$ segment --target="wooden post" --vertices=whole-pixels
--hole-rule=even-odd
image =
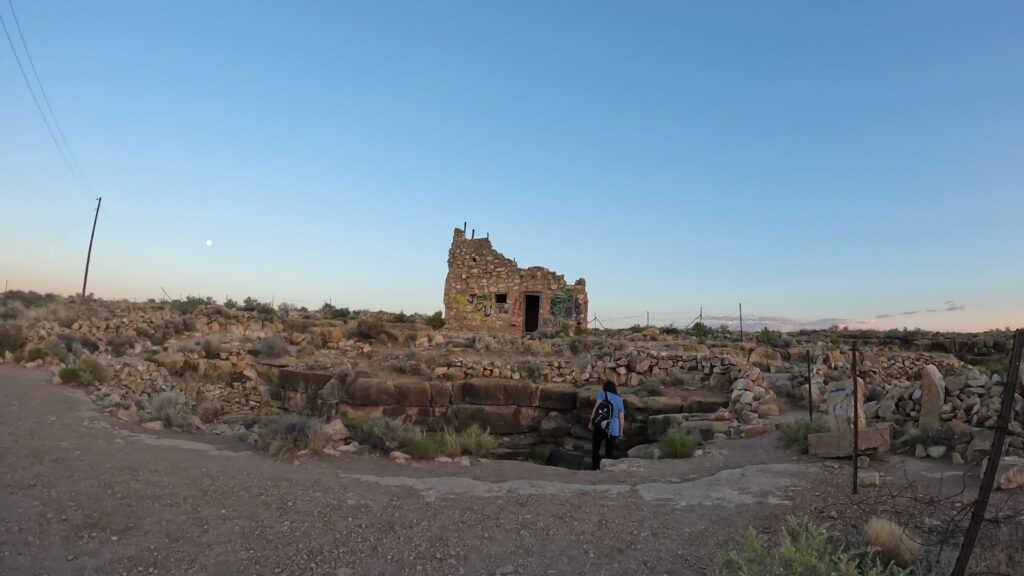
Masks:
[[[857,370],[857,343],[854,342],[852,350],[852,363],[851,370],[853,381],[853,449],[852,453],[853,467],[853,475],[852,494],[856,495],[858,492],[858,463],[857,461],[859,453],[859,417],[858,394],[859,390]]]
[[[807,366],[808,388],[808,406],[809,420],[813,422],[813,405],[812,382],[812,376],[811,353],[809,349],[807,352]]]
[[[1004,386],[1000,410],[994,436],[990,450],[987,465],[977,499],[974,504],[971,517],[952,576],[963,576],[966,572],[986,511],[988,503],[996,478],[1008,427],[1012,415],[1015,393],[1019,383],[1022,352],[1024,345],[1024,331],[1018,329],[1015,334],[1009,369]]]
[[[101,197],[97,199],[97,205],[87,254],[87,259],[83,281],[82,296],[83,300],[86,296],[86,291],[88,275],[95,232],[102,199]]]

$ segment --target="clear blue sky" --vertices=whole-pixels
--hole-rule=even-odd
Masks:
[[[1024,4],[1017,2],[228,2],[64,2],[19,0],[14,6],[49,98],[90,187],[76,186],[37,112],[4,38],[0,40],[0,278],[17,288],[71,293],[79,289],[95,196],[104,196],[89,286],[98,296],[140,298],[193,294],[287,300],[313,306],[329,298],[337,305],[430,312],[440,308],[451,231],[465,221],[522,265],[543,265],[588,282],[592,314],[611,319],[652,313],[652,322],[685,322],[702,305],[708,317],[729,315],[742,300],[745,313],[803,319],[837,318],[884,327],[980,328],[1024,325],[1024,189]],[[0,1],[0,12],[21,51],[9,6]]]

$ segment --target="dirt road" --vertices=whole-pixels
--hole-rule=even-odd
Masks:
[[[305,460],[298,465],[276,462],[239,441],[205,435],[147,431],[102,414],[81,391],[52,384],[48,373],[0,365],[0,575],[232,574],[368,575],[373,574],[702,574],[718,565],[719,555],[746,527],[774,528],[786,514],[803,511],[834,479],[824,466],[775,450],[773,437],[722,443],[709,454],[685,461],[646,462],[643,470],[590,472],[567,470],[515,462],[485,462],[467,468],[441,463],[397,464],[377,457],[351,456]]]

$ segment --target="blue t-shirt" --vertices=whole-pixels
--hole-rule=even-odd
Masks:
[[[619,415],[625,413],[624,405],[620,396],[614,393],[608,393],[607,396],[613,407],[609,429],[610,436],[621,436]],[[597,403],[603,402],[606,393],[603,390],[598,392],[596,399]]]

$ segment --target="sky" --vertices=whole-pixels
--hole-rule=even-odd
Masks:
[[[687,323],[703,309],[706,323],[729,322],[738,312],[789,328],[824,325],[972,330],[1024,326],[1024,136],[1024,4],[1017,2],[420,2],[96,1],[13,0],[13,8],[60,129],[52,139],[6,41],[0,37],[0,279],[11,288],[71,294],[80,290],[96,197],[102,196],[88,290],[104,298],[231,297],[429,313],[440,308],[452,229],[467,224],[522,266],[545,265],[573,280],[587,278],[591,314],[607,325]],[[45,112],[10,6],[0,1],[0,13]],[[66,163],[56,143],[67,139]]]

